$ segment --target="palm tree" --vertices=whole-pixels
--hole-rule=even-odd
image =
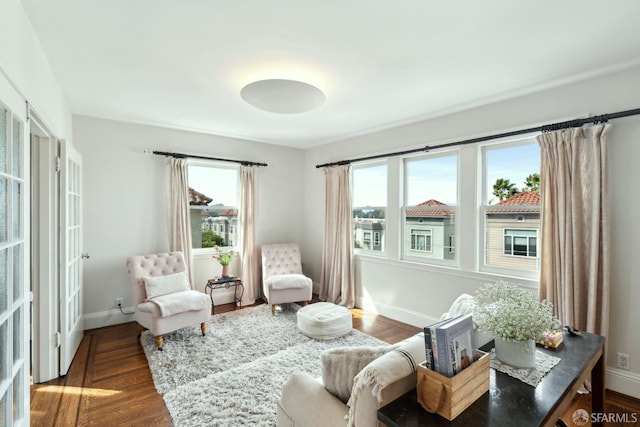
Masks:
[[[519,192],[514,183],[511,183],[509,179],[498,178],[493,186],[493,194],[501,201],[510,197]]]
[[[535,193],[539,193],[540,185],[540,175],[539,173],[535,173],[526,177],[525,182],[524,182],[527,190]]]

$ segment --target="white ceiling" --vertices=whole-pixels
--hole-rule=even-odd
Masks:
[[[75,114],[179,128],[303,148],[459,110],[611,71],[640,63],[640,1],[636,0],[540,0],[536,1],[478,0],[145,0],[21,0],[45,52]],[[320,87],[326,95],[326,102],[318,109],[298,115],[267,113],[245,103],[239,95],[243,85],[264,78],[298,79]]]

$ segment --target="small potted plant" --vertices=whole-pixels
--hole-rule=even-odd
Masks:
[[[495,343],[496,358],[512,366],[530,368],[535,366],[535,341],[547,330],[558,329],[558,322],[553,313],[552,304],[545,300],[540,301],[536,294],[520,285],[504,281],[499,281],[493,284],[488,283],[477,291],[474,300],[476,307],[474,318],[480,330],[488,331],[494,335]]]
[[[227,278],[230,277],[229,272],[229,265],[233,258],[234,252],[231,250],[222,250],[217,244],[214,248],[217,253],[213,255],[213,258],[217,260],[222,267],[221,277]]]

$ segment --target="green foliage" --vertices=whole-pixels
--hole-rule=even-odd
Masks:
[[[527,190],[535,193],[539,193],[540,185],[540,175],[539,173],[535,173],[526,177],[525,181],[524,183]]]
[[[216,246],[220,246],[224,245],[224,239],[220,236],[211,230],[207,229],[202,229],[202,235],[201,248],[211,248]]]
[[[493,186],[493,195],[499,198],[500,201],[507,199],[515,194],[519,193],[519,191],[513,182],[512,184],[509,179],[498,178]]]
[[[362,218],[367,218],[384,219],[385,217],[384,213],[385,214],[384,210],[377,210],[373,209],[369,210],[364,210],[358,209],[353,211],[353,217]]]

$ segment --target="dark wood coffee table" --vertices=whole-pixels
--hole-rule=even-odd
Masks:
[[[415,389],[378,411],[378,419],[390,427],[435,426],[472,426],[476,427],[516,425],[520,427],[533,426],[555,426],[557,421],[568,409],[580,386],[591,374],[592,394],[592,413],[602,413],[604,409],[604,337],[583,332],[581,336],[576,337],[565,334],[563,343],[558,350],[540,349],[561,358],[560,363],[553,368],[535,388],[505,374],[491,369],[489,390],[453,421],[449,421],[439,415],[429,413],[418,403]],[[593,423],[594,427],[603,423]]]

